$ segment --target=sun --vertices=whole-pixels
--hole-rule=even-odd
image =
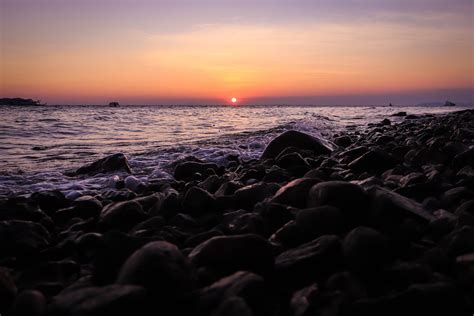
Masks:
[[[231,97],[231,102],[234,103],[238,102],[237,101],[237,98],[233,97],[232,99]]]

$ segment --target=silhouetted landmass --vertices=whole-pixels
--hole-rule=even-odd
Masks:
[[[110,101],[109,106],[114,107],[120,106],[119,105],[119,103],[117,102],[111,102]]]
[[[0,105],[11,105],[30,106],[38,106],[43,105],[40,100],[27,99],[21,98],[0,98]]]

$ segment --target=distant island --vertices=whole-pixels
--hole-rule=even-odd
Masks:
[[[115,107],[119,106],[119,103],[117,102],[111,102],[110,101],[109,106]]]
[[[0,98],[0,105],[8,105],[27,106],[39,106],[44,105],[46,104],[42,104],[40,100],[27,99],[21,98]]]

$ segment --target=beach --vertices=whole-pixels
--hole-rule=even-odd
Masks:
[[[424,315],[471,315],[474,305],[474,110],[428,113],[415,108],[397,108],[363,119],[345,116],[340,124],[330,123],[335,116],[313,117],[297,112],[291,120],[275,125],[248,123],[254,130],[238,131],[232,136],[217,133],[189,144],[185,138],[168,144],[152,156],[150,149],[134,148],[132,155],[118,151],[118,146],[95,153],[92,160],[82,165],[76,160],[70,164],[38,164],[41,175],[28,160],[18,160],[21,172],[10,172],[12,168],[2,170],[3,189],[0,204],[0,312],[15,315],[324,315],[398,315],[405,313]],[[34,181],[45,174],[51,186],[35,186]]]

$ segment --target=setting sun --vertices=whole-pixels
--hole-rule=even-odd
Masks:
[[[237,102],[237,98],[233,97],[231,100],[232,103],[236,103]]]

